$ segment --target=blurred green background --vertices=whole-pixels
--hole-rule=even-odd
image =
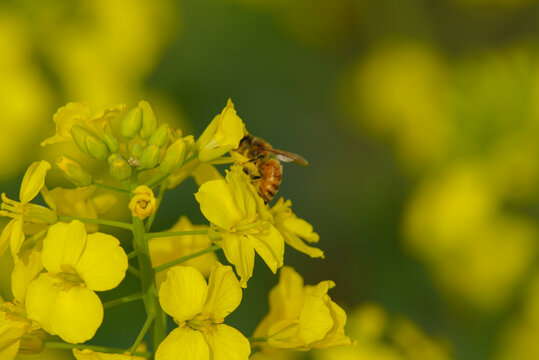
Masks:
[[[294,212],[314,225],[327,259],[311,259],[287,247],[285,263],[296,268],[310,285],[329,278],[337,283],[331,297],[351,313],[350,331],[358,342],[354,349],[316,352],[315,359],[429,359],[495,360],[539,358],[539,264],[537,260],[539,201],[539,2],[532,0],[331,0],[169,0],[8,1],[0,1],[0,127],[0,188],[15,199],[23,172],[34,159],[55,160],[62,148],[40,149],[39,142],[55,133],[51,115],[68,101],[88,101],[93,113],[119,102],[133,107],[139,99],[149,99],[161,122],[170,122],[197,137],[230,96],[249,131],[279,148],[300,154],[311,162],[308,168],[286,164],[280,195],[292,199]],[[229,317],[231,322],[249,335],[267,311],[267,293],[278,279],[259,261],[240,308]],[[108,312],[94,343],[129,347],[143,321],[141,304],[124,305],[122,313]],[[197,224],[204,221],[192,194],[197,187],[191,182],[169,194],[155,226],[166,229],[185,213]],[[136,285],[129,277],[124,288],[101,297],[108,300]],[[63,183],[52,173],[47,185],[51,188]]]

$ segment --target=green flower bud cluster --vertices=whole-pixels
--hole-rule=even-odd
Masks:
[[[77,120],[67,130],[74,142],[81,151],[96,160],[108,162],[110,174],[118,180],[123,181],[129,179],[135,171],[139,171],[156,169],[159,174],[169,174],[181,167],[187,155],[194,150],[194,140],[192,136],[182,137],[181,132],[169,128],[168,124],[158,125],[157,117],[147,101],[142,100],[133,108],[127,111],[120,124],[120,136],[113,135],[110,124],[111,115],[122,111],[124,106],[108,109],[101,115],[97,116],[93,119],[83,121]],[[73,159],[63,155],[57,162],[58,166],[68,180],[78,187],[87,186],[93,183],[91,175],[79,164]]]

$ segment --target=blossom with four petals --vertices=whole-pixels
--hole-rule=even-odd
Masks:
[[[238,330],[223,323],[225,317],[235,310],[240,304],[242,296],[242,291],[239,283],[231,268],[217,263],[212,270],[208,284],[199,271],[194,268],[185,266],[177,266],[170,269],[167,275],[167,279],[162,285],[159,292],[159,301],[164,311],[172,316],[178,327],[171,332],[159,346],[155,356],[155,360],[247,360],[251,350],[249,341]]]
[[[284,248],[284,240],[281,234],[267,219],[267,215],[260,212],[263,202],[247,179],[240,172],[232,171],[227,173],[226,180],[214,180],[205,182],[199,189],[195,196],[200,205],[201,211],[206,218],[211,222],[214,241],[222,246],[227,260],[234,265],[240,278],[242,287],[246,287],[247,283],[253,272],[255,251],[260,255],[274,274],[283,264]]]
[[[103,306],[95,291],[105,291],[114,288],[123,280],[128,264],[127,255],[115,237],[102,233],[87,234],[83,223],[75,220],[69,223],[59,222],[49,228],[47,235],[43,242],[41,257],[43,265],[47,271],[31,282],[26,290],[26,309],[29,318],[38,321],[48,333],[59,336],[64,340],[71,343],[80,343],[92,338],[103,320]]]

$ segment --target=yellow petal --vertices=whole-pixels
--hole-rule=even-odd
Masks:
[[[219,324],[221,325],[214,326],[213,329],[205,333],[204,336],[210,348],[212,355],[212,360],[247,360],[251,352],[251,347],[248,339],[240,332],[234,328],[224,324]]]
[[[285,229],[285,231],[278,227],[282,234],[285,241],[288,245],[301,252],[308,255],[313,258],[324,258],[324,254],[322,250],[308,245],[303,242],[300,237],[294,235],[289,233]]]
[[[77,220],[68,223],[58,222],[50,227],[43,243],[42,259],[44,267],[49,271],[53,273],[58,273],[63,272],[66,266],[70,266],[74,268],[78,261],[86,245],[86,231],[83,223]]]
[[[174,329],[161,343],[158,347],[155,356],[155,360],[210,360],[210,353],[209,348],[201,332],[192,329],[187,326]]]
[[[11,221],[10,223],[12,223],[9,235],[10,249],[15,262],[18,260],[18,254],[21,247],[25,239],[23,228],[23,222],[22,218],[18,218]]]
[[[348,345],[352,343],[349,337],[345,335],[344,327],[346,323],[347,317],[345,311],[338,305],[327,297],[326,304],[329,308],[334,324],[332,328],[323,339],[310,345],[314,348],[324,348],[341,345]]]
[[[208,296],[204,308],[204,312],[210,313],[214,319],[223,319],[237,308],[241,302],[242,296],[242,290],[239,282],[231,267],[217,263],[213,269],[210,276],[208,286]]]
[[[71,343],[79,343],[84,342],[92,338],[102,322],[103,318],[103,306],[98,296],[91,290],[85,287],[80,286],[76,286],[66,291],[61,291],[52,309],[51,314],[50,321],[55,333],[59,335],[64,340]]]
[[[27,250],[23,253],[18,262],[15,263],[11,278],[12,291],[15,299],[20,303],[24,303],[26,289],[28,285],[39,273],[43,268],[41,260],[41,247],[35,247],[35,248]]]
[[[256,251],[263,259],[273,273],[276,273],[277,269],[283,265],[284,251],[284,239],[278,230],[271,224],[266,232],[254,235],[248,235],[248,237]]]
[[[28,286],[26,294],[26,306],[28,317],[40,323],[46,331],[53,335],[58,335],[64,340],[71,343],[80,343],[91,339],[102,322],[103,318],[103,308],[100,300],[94,292],[85,287],[71,284],[47,274],[42,274]]]
[[[220,115],[216,116],[208,126],[200,137],[196,142],[196,147],[198,151],[200,161],[207,162],[215,159],[238,146],[240,141],[244,135],[244,125],[241,119],[237,115],[233,103],[229,100],[226,107],[223,110]]]
[[[205,183],[201,186],[195,196],[200,205],[201,211],[206,218],[212,223],[226,230],[231,228],[244,217],[236,202],[235,197],[227,183],[223,180],[213,180]]]
[[[80,258],[75,267],[78,274],[84,281],[89,289],[97,291],[104,291],[112,289],[119,285],[124,278],[128,263],[127,255],[121,246],[119,240],[110,235],[102,233],[95,233],[87,236],[86,246]]]
[[[322,339],[329,331],[332,327],[334,323],[328,307],[320,297],[311,296],[307,298],[299,318],[298,337],[305,345],[309,344]]]
[[[175,266],[168,271],[166,280],[161,286],[159,292],[159,300],[163,310],[174,318],[178,322],[180,322],[192,319],[202,311],[207,294],[208,288],[206,281],[200,272],[194,268],[183,266]]]
[[[70,131],[73,126],[89,118],[90,114],[87,104],[83,102],[71,102],[57,110],[53,117],[53,120],[56,125],[56,134],[42,142],[40,146],[50,145],[58,142],[69,141],[72,137]]]
[[[229,262],[234,265],[237,273],[241,277],[240,283],[243,288],[247,288],[247,282],[252,276],[254,264],[254,249],[247,238],[228,234],[225,234],[223,241],[223,250],[226,257]]]
[[[244,215],[244,217],[249,217],[253,216],[256,212],[256,199],[252,191],[249,190],[250,183],[246,181],[244,174],[238,172],[232,171],[227,173],[226,180],[229,185],[231,192],[235,198],[236,203]]]
[[[46,174],[52,165],[46,161],[41,161],[39,162],[34,162],[27,170],[23,178],[19,194],[21,203],[25,204],[31,201],[39,192],[43,188]]]

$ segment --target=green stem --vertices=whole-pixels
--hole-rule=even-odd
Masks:
[[[144,304],[146,309],[147,316],[154,318],[152,329],[152,342],[154,351],[166,336],[166,316],[159,304],[157,296],[157,289],[155,281],[155,273],[152,266],[148,244],[145,235],[144,225],[141,219],[133,216],[133,233],[137,254],[141,276],[141,281]]]
[[[218,245],[214,245],[210,247],[200,251],[193,253],[183,257],[178,258],[162,265],[158,266],[154,269],[156,273],[167,269],[173,266],[189,260],[205,254],[219,250],[221,247]]]
[[[120,305],[134,301],[144,298],[144,294],[140,293],[136,293],[138,294],[134,294],[130,295],[117,299],[106,302],[103,305],[104,309],[110,308],[115,306]]]
[[[99,182],[93,181],[93,183],[92,184],[98,187],[104,188],[105,189],[128,194],[131,192],[127,189],[125,189],[112,186],[104,184]]]
[[[148,316],[140,332],[130,350],[131,353],[135,352],[137,348],[143,339],[150,327],[154,320],[154,316]]]
[[[161,232],[147,233],[146,236],[147,239],[155,238],[160,237],[181,236],[186,235],[206,235],[208,232],[208,230],[193,230],[189,231],[179,231],[165,232]]]
[[[108,353],[115,353],[122,354],[129,350],[118,348],[109,347],[103,346],[99,346],[83,344],[73,344],[60,342],[50,341],[45,341],[44,346],[48,348],[59,349],[78,349],[80,350],[87,349],[99,352]],[[142,356],[148,358],[152,356],[152,353],[148,352],[136,352],[131,354],[137,356]]]
[[[134,250],[135,251],[132,251],[128,254],[127,255],[128,259],[131,259],[137,256],[138,255],[138,251]]]
[[[128,271],[135,276],[139,278],[141,277],[140,272],[140,271],[131,265],[128,265],[127,271]]]
[[[132,230],[132,225],[127,223],[118,221],[103,219],[95,219],[85,218],[66,216],[58,216],[58,220],[61,221],[68,222],[74,220],[78,220],[82,222],[89,223],[111,226],[129,230]]]
[[[145,225],[145,231],[149,231],[150,230],[155,218],[156,214],[160,207],[162,200],[167,189],[168,181],[168,179],[166,179],[161,183],[158,196],[156,200],[156,207],[154,211],[150,216]]]

